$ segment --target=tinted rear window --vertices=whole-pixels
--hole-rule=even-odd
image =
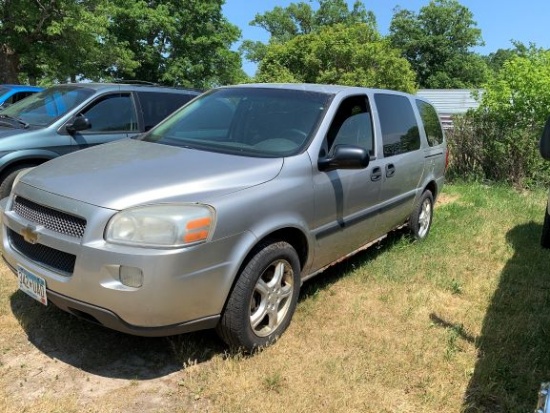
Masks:
[[[440,123],[438,115],[434,107],[426,102],[418,100],[417,99],[416,103],[422,119],[427,140],[429,145],[432,146],[440,145],[443,141],[443,132]]]
[[[385,157],[391,156],[407,152],[416,150],[420,148],[420,139],[417,121],[410,100],[405,96],[389,94],[375,94],[375,100],[379,115],[383,139],[383,152]]]

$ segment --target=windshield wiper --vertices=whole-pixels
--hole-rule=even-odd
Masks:
[[[12,122],[13,125],[13,121],[14,122],[18,124],[24,128],[25,129],[29,128],[29,124],[18,118],[10,116],[10,115],[1,114],[0,117],[0,119],[6,119]]]

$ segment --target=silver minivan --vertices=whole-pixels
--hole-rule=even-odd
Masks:
[[[446,141],[435,108],[420,97],[393,91],[351,87],[303,84],[257,84],[217,88],[199,96],[143,136],[98,146],[60,157],[19,175],[10,196],[2,204],[1,246],[3,258],[18,277],[20,289],[46,306],[51,303],[76,316],[127,333],[146,336],[169,335],[213,327],[231,347],[252,351],[272,343],[287,329],[295,309],[301,284],[329,266],[385,237],[388,232],[407,225],[415,239],[425,239],[431,227],[434,201],[443,187],[447,156]]]

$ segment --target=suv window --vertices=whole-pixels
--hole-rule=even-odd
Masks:
[[[157,124],[177,109],[195,97],[195,95],[169,93],[149,92],[143,92],[141,91],[137,93],[140,102],[144,120],[144,130],[147,131]]]
[[[57,119],[80,104],[86,99],[93,95],[94,90],[78,86],[76,87],[52,87],[39,93],[32,95],[25,99],[13,104],[3,110],[3,114],[20,119],[32,125],[41,126],[46,126],[52,123]]]
[[[434,146],[439,145],[443,143],[443,131],[442,131],[438,115],[434,107],[428,103],[420,100],[416,100],[416,104],[420,113],[423,122],[424,128],[428,143],[430,146]]]
[[[305,146],[316,127],[331,96],[327,94],[307,91],[257,87],[235,88],[227,87],[208,92],[186,106],[149,134],[144,136],[144,140],[165,144],[225,153],[237,153],[244,156],[267,157],[278,157],[295,155]]]
[[[373,152],[373,141],[372,122],[368,102],[366,96],[354,96],[346,99],[341,103],[330,127],[327,137],[329,152],[337,145],[343,144],[348,145],[358,146],[367,150],[372,156]]]
[[[420,148],[420,139],[418,126],[413,109],[409,100],[406,96],[376,93],[374,97],[378,111],[381,127],[383,142],[383,152],[385,157],[391,156],[407,152],[416,150]]]
[[[137,120],[133,101],[130,94],[112,94],[104,97],[94,102],[92,106],[83,111],[84,116],[90,121],[91,127],[86,131],[91,132],[128,131],[138,131]]]
[[[7,99],[6,99],[5,103],[6,105],[10,105],[19,101],[27,97],[34,93],[32,92],[17,92],[15,93]]]

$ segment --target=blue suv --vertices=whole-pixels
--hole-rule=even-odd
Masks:
[[[76,83],[53,86],[31,96],[0,111],[0,199],[8,196],[16,176],[20,170],[36,166],[44,162],[70,152],[111,141],[135,136],[150,129],[178,108],[201,93],[196,90],[136,84],[102,83]]]
[[[4,108],[25,98],[35,93],[37,93],[43,90],[43,88],[34,86],[22,85],[16,85],[4,84],[0,86],[0,108]]]

